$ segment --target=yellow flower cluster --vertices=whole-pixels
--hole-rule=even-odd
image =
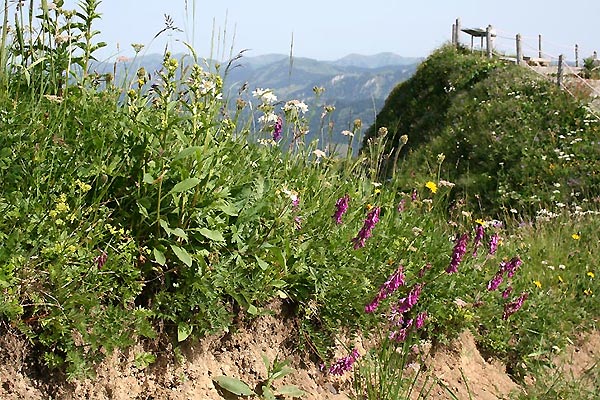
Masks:
[[[429,189],[431,192],[435,194],[436,193],[438,189],[437,184],[431,181],[428,181],[425,185],[425,187]]]

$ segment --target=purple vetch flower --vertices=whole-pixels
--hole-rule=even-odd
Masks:
[[[397,342],[401,342],[405,341],[412,327],[414,322],[413,319],[410,319],[399,329],[391,331],[389,335],[389,339]]]
[[[107,255],[106,251],[102,251],[102,253],[94,259],[94,261],[96,264],[98,269],[101,269],[105,264],[107,260]]]
[[[374,207],[367,215],[364,222],[362,227],[355,238],[351,239],[353,246],[355,250],[364,247],[367,239],[372,235],[371,231],[379,220],[380,207]]]
[[[489,291],[493,291],[497,290],[499,286],[503,281],[503,274],[502,270],[501,270],[496,273],[496,275],[490,281],[487,286],[487,290]]]
[[[458,266],[461,262],[462,258],[466,252],[467,245],[469,238],[469,234],[465,233],[459,237],[456,241],[451,258],[450,264],[446,270],[447,273],[450,274],[458,272]]]
[[[521,259],[517,256],[514,256],[508,263],[502,262],[501,265],[501,271],[506,272],[508,277],[511,278],[513,277],[519,267],[522,263]]]
[[[491,237],[489,243],[489,253],[490,255],[494,255],[496,252],[498,247],[498,243],[499,237],[497,233],[494,233]]]
[[[353,349],[351,353],[347,356],[341,358],[332,364],[329,369],[328,372],[333,375],[342,375],[351,369],[354,363],[360,356],[357,349]]]
[[[405,207],[406,199],[402,198],[404,199],[401,199],[397,207],[397,211],[401,213],[402,212],[404,211]]]
[[[365,313],[371,313],[375,311],[381,301],[386,298],[397,290],[401,286],[405,285],[405,276],[403,272],[403,267],[401,264],[394,273],[388,277],[388,279],[381,286],[377,295],[365,308]]]
[[[346,212],[348,208],[348,205],[350,198],[348,194],[345,194],[344,196],[338,199],[335,205],[336,206],[336,210],[333,216],[334,219],[337,225],[342,224],[342,217]]]
[[[523,292],[518,298],[512,301],[505,304],[504,309],[502,320],[506,320],[512,315],[518,311],[522,306],[524,302],[528,297],[528,293],[527,292]]]
[[[273,133],[273,137],[272,137],[274,141],[279,141],[282,137],[282,118],[279,116],[277,116],[277,120],[274,125]]]
[[[478,224],[476,228],[476,231],[474,240],[474,244],[473,257],[476,257],[478,248],[480,245],[485,233],[484,226],[480,224]]]
[[[424,325],[427,318],[427,312],[421,312],[423,313],[418,314],[416,318],[415,327],[417,329],[421,329]]]
[[[401,313],[405,313],[412,309],[417,303],[422,290],[423,284],[416,284],[411,290],[407,296],[399,300],[397,306],[397,311]]]
[[[512,292],[513,290],[512,286],[508,286],[502,293],[502,298],[507,299]]]
[[[413,189],[413,191],[411,195],[411,201],[413,201],[413,202],[417,200],[417,197],[418,193],[416,189]]]

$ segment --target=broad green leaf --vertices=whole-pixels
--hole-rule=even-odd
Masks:
[[[247,310],[250,315],[256,315],[260,312],[259,311],[256,306],[252,305],[249,305],[248,310]]]
[[[146,218],[149,218],[149,215],[146,208],[139,202],[136,202],[138,207],[138,209],[141,215]]]
[[[154,248],[153,251],[155,259],[155,262],[162,266],[164,266],[166,263],[166,258],[163,252],[156,248]]]
[[[238,379],[225,376],[218,376],[212,379],[222,388],[236,395],[241,396],[246,396],[257,395],[247,384],[242,381]]]
[[[231,216],[238,216],[238,210],[234,205],[224,202],[217,205],[216,208],[220,210],[225,214]]]
[[[183,323],[179,323],[178,326],[178,332],[177,336],[178,338],[178,342],[182,342],[186,340],[191,334],[193,330],[193,326]]]
[[[173,245],[169,245],[179,260],[189,267],[191,267],[192,263],[192,258],[190,254],[185,249],[178,246]]]
[[[223,241],[225,240],[221,233],[218,231],[210,230],[206,228],[202,228],[198,230],[202,235],[211,240],[216,241]]]
[[[143,176],[143,182],[147,184],[153,184],[155,180],[155,179],[151,174],[147,173],[146,172]]]
[[[256,258],[259,268],[260,266],[261,270],[265,271],[269,268],[269,264],[257,256],[254,257]]]
[[[294,397],[301,397],[307,394],[305,392],[294,385],[285,385],[276,390],[276,394],[279,395]]]
[[[196,178],[188,178],[178,183],[172,188],[170,192],[171,194],[183,192],[193,188],[199,184],[200,183],[200,179]]]
[[[172,230],[172,234],[186,241],[188,240],[188,237],[184,230],[181,228],[176,228]]]
[[[193,154],[202,149],[202,147],[198,146],[193,146],[182,150],[173,160],[173,161],[177,161],[181,159],[185,158]]]
[[[262,391],[263,391],[262,395],[265,400],[276,400],[275,394],[271,388],[265,385],[262,386]]]

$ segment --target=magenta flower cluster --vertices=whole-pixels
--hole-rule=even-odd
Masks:
[[[372,230],[379,221],[380,207],[374,207],[369,212],[366,217],[364,221],[363,226],[358,233],[357,236],[352,239],[351,240],[354,246],[353,246],[355,250],[364,247],[367,239],[372,236]]]
[[[397,304],[393,305],[390,312],[389,319],[392,325],[392,329],[389,334],[389,338],[397,342],[403,342],[411,331],[411,330],[415,329],[417,330],[423,328],[427,316],[426,312],[421,313],[416,316],[416,318],[406,319],[406,315],[410,312],[417,303],[422,290],[423,284],[416,284],[410,291],[407,296],[399,300]]]
[[[451,258],[450,264],[446,270],[447,274],[452,274],[458,272],[458,266],[467,250],[467,246],[469,239],[469,234],[465,233],[459,237],[456,241]]]
[[[279,141],[282,137],[282,133],[283,127],[282,129],[283,123],[282,119],[279,115],[274,125],[273,134],[273,140],[275,141]]]
[[[491,237],[489,243],[489,253],[490,255],[494,255],[496,252],[498,247],[498,243],[499,237],[497,233],[494,233]]]
[[[510,261],[506,262],[501,262],[500,267],[498,271],[494,277],[490,280],[487,286],[488,291],[493,291],[497,290],[500,285],[503,281],[504,273],[509,277],[507,278],[512,278],[521,264],[522,264],[522,260],[517,256],[514,256]],[[502,297],[506,298],[508,295],[505,296],[504,292]]]
[[[98,269],[101,269],[105,264],[108,258],[106,251],[102,251],[100,255],[95,258],[94,261],[96,264]]]
[[[328,372],[333,375],[342,375],[351,369],[353,365],[360,356],[357,349],[353,349],[349,355],[341,358],[332,364],[329,369]]]
[[[478,247],[479,247],[484,237],[485,231],[484,226],[480,224],[477,224],[475,235],[473,247],[473,257],[477,256]]]
[[[342,217],[346,212],[348,208],[350,198],[348,194],[345,194],[344,196],[338,199],[335,205],[336,209],[333,218],[335,221],[337,225],[342,224]]]
[[[392,294],[401,286],[405,285],[405,276],[403,272],[403,267],[401,264],[394,273],[388,277],[388,278],[380,287],[378,293],[374,299],[370,303],[365,306],[365,313],[371,313],[375,311],[379,305],[380,302]]]
[[[528,293],[524,292],[523,292],[518,298],[512,301],[505,304],[504,309],[502,320],[506,320],[512,315],[518,311],[522,306],[524,302],[528,297]]]

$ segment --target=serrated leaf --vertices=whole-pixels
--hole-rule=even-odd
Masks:
[[[218,231],[210,230],[206,228],[200,228],[198,231],[204,236],[209,239],[215,241],[223,241],[225,240],[221,233]]]
[[[154,261],[160,265],[163,266],[166,264],[166,258],[163,252],[156,248],[154,248],[153,251],[155,260]]]
[[[276,394],[279,395],[295,397],[301,397],[307,394],[305,392],[294,385],[285,385],[276,390]]]
[[[245,383],[237,378],[233,378],[225,376],[218,376],[212,379],[222,388],[233,394],[240,396],[247,396],[256,395],[256,393]]]
[[[191,334],[193,330],[193,326],[188,325],[188,324],[187,324],[182,323],[178,324],[178,330],[177,334],[178,342],[182,342],[186,340]]]
[[[170,245],[170,246],[174,253],[181,262],[183,262],[186,266],[191,267],[193,261],[191,255],[185,249],[178,246],[172,245]]]
[[[170,192],[171,194],[180,193],[188,190],[193,188],[199,184],[200,183],[200,179],[196,178],[188,178],[178,183],[172,188]]]

